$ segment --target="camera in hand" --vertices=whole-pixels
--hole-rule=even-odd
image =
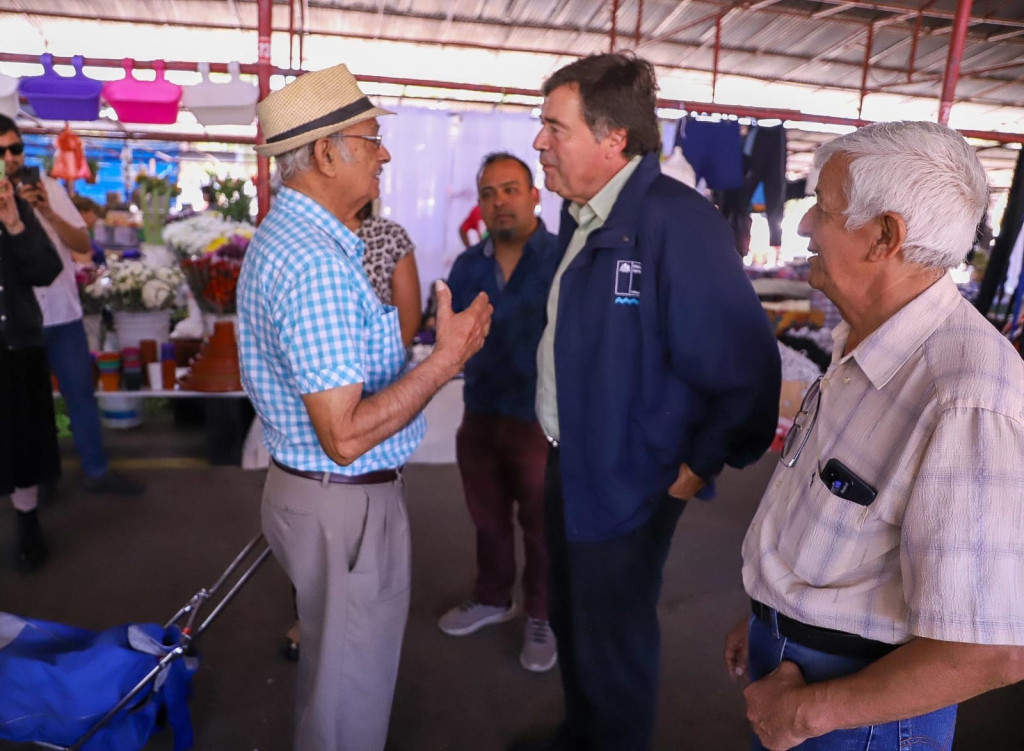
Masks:
[[[34,185],[39,183],[41,179],[40,170],[38,166],[26,166],[22,169],[21,180],[24,184],[30,185]]]

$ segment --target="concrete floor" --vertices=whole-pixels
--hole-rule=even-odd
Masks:
[[[19,576],[10,564],[14,521],[10,507],[0,508],[0,610],[99,630],[123,622],[164,622],[201,587],[209,587],[257,529],[262,472],[206,464],[207,448],[203,426],[177,424],[166,409],[149,414],[141,428],[107,432],[107,443],[118,467],[149,482],[141,498],[125,499],[88,495],[77,489],[79,474],[70,444],[65,444],[65,473],[55,499],[40,512],[53,551],[50,565],[34,575]],[[467,594],[473,578],[473,536],[454,465],[411,465],[406,473],[413,534],[413,595],[391,722],[390,745],[397,751],[498,751],[523,732],[555,725],[562,711],[557,670],[543,675],[528,674],[517,663],[523,624],[517,620],[462,638],[447,637],[436,629],[436,617]],[[722,635],[747,611],[739,576],[741,539],[776,459],[770,455],[751,468],[723,473],[717,501],[693,504],[683,515],[667,565],[661,609],[664,654],[655,749],[696,751],[740,751],[749,747],[740,690],[729,681],[721,662]],[[262,568],[205,635],[191,703],[197,751],[285,751],[290,748],[293,665],[277,656],[278,644],[291,619],[289,585],[273,559]],[[1024,699],[1024,689],[1016,685],[963,705],[955,751],[1024,750],[1024,734],[1016,721]],[[150,751],[168,751],[173,747],[167,733],[159,733],[145,748]],[[17,747],[0,741],[0,750]]]

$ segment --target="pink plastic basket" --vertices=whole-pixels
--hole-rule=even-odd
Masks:
[[[103,97],[113,108],[121,122],[161,124],[172,124],[176,122],[183,88],[164,79],[164,62],[160,60],[155,61],[156,81],[144,81],[136,79],[133,74],[134,59],[126,58],[123,62],[126,78],[108,82],[103,87]]]
[[[73,77],[61,76],[53,70],[53,56],[49,53],[45,53],[39,57],[45,72],[40,76],[21,78],[19,85],[20,92],[26,99],[37,116],[44,119],[85,121],[98,119],[100,94],[103,87],[103,82],[86,77],[82,71],[84,61],[82,56],[73,56],[72,63],[76,72]]]

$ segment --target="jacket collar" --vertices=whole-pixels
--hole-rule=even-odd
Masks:
[[[660,158],[656,152],[651,152],[644,155],[634,172],[623,187],[605,223],[588,237],[587,246],[592,247],[598,243],[602,247],[620,247],[635,245],[635,230],[643,200],[654,181],[661,175]],[[560,247],[566,247],[577,226],[568,209],[570,203],[567,199],[563,204],[559,233]]]

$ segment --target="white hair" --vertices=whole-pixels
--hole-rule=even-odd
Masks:
[[[958,266],[972,247],[977,227],[988,205],[988,188],[986,175],[973,149],[957,131],[936,123],[917,121],[873,123],[821,146],[815,154],[814,163],[821,168],[833,154],[846,155],[850,160],[844,191],[847,199],[846,228],[854,231],[887,211],[899,214],[907,224],[907,234],[903,249],[905,261],[929,267],[946,269]]]
[[[311,168],[310,160],[312,143],[307,143],[280,155],[276,156],[276,172],[282,182],[289,180],[301,173]],[[352,158],[344,139],[343,134],[335,133],[328,137],[335,146],[344,162],[350,162]]]

